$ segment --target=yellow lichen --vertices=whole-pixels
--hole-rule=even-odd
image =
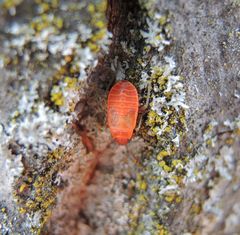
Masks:
[[[184,164],[183,163],[182,161],[178,159],[174,159],[172,162],[172,165],[175,167],[180,164]]]
[[[164,132],[170,133],[172,130],[173,129],[169,126],[167,126],[164,130]]]
[[[205,128],[204,132],[207,133],[211,132],[213,130],[213,126],[210,124]]]
[[[51,1],[45,0],[35,0],[35,1],[38,5],[40,13],[45,13],[51,10],[53,10],[59,6],[59,0],[49,0]]]
[[[226,144],[228,145],[232,145],[234,143],[234,139],[232,138],[227,138],[225,141]]]
[[[97,32],[98,33],[93,34],[92,38],[91,36],[91,41],[93,42],[97,42],[102,39],[103,39],[106,34],[106,29],[102,29]]]
[[[50,11],[50,5],[48,3],[44,2],[40,4],[39,5],[41,13],[46,13],[49,9]]]
[[[171,195],[167,195],[165,198],[165,200],[169,203],[173,202],[175,200],[176,196],[175,194],[169,194]]]
[[[6,208],[4,207],[0,209],[2,210],[1,211],[4,213],[6,212]]]
[[[143,135],[150,144],[154,143],[155,148],[150,154],[150,158],[144,159],[144,163],[139,165],[139,172],[145,172],[136,177],[138,195],[144,195],[147,201],[146,205],[138,216],[137,219],[138,224],[134,223],[135,228],[132,228],[133,234],[143,234],[146,230],[146,224],[144,224],[142,217],[143,214],[151,217],[152,221],[147,231],[152,234],[157,235],[164,235],[169,234],[168,230],[162,225],[158,225],[159,221],[168,215],[159,213],[163,204],[173,207],[178,203],[181,203],[182,199],[175,191],[167,193],[160,189],[170,186],[182,186],[185,175],[184,166],[186,163],[185,156],[180,156],[180,149],[179,147],[181,138],[184,134],[186,126],[186,117],[184,109],[177,99],[179,94],[184,100],[185,93],[181,77],[174,73],[178,70],[172,69],[175,65],[174,61],[169,57],[165,59],[167,63],[157,62],[151,59],[150,63],[143,57],[137,59],[138,64],[143,67],[142,73],[146,74],[142,91],[143,100],[149,96],[149,108],[145,123],[146,127],[143,131]],[[166,16],[158,17],[160,30],[154,35],[155,42],[165,39],[167,40],[173,30],[171,26],[168,22],[170,17]],[[144,55],[150,52],[155,53],[150,50],[156,45],[150,45],[146,39],[144,50]],[[152,211],[148,206],[148,202],[152,198],[156,199],[156,211]],[[141,185],[147,181],[147,190]],[[135,205],[140,203],[139,197],[135,197],[137,198]],[[145,86],[149,81],[151,82],[149,86]],[[161,203],[163,199],[168,203]],[[145,67],[147,63],[147,68]]]
[[[41,229],[43,225],[47,220],[51,213],[52,206],[54,205],[56,197],[57,189],[52,183],[52,177],[59,169],[64,167],[65,163],[63,165],[59,160],[63,157],[64,153],[63,148],[59,148],[49,154],[47,160],[47,164],[49,164],[48,170],[46,170],[44,175],[39,175],[34,173],[33,177],[22,176],[25,178],[25,183],[19,186],[20,190],[16,190],[15,196],[17,199],[19,205],[19,212],[24,214],[38,211],[41,216],[40,223],[38,227],[32,227],[31,229],[36,233],[40,233]],[[24,191],[25,187],[31,189],[31,191]]]
[[[27,185],[26,184],[22,184],[19,189],[19,191],[20,193],[24,191],[26,189]]]
[[[97,28],[102,29],[105,27],[106,27],[106,23],[101,20],[100,20],[96,22],[95,25]]]
[[[97,45],[89,41],[87,44],[87,45],[90,49],[91,51],[97,53],[100,49],[101,48]]]
[[[169,156],[170,155],[168,151],[166,150],[162,150],[162,151],[158,153],[157,158],[157,160],[161,161],[159,160],[161,160],[165,157]]]
[[[107,32],[107,26],[105,18],[105,14],[107,2],[106,0],[103,0],[96,4],[90,3],[87,7],[87,9],[91,16],[91,25],[93,26],[94,30],[92,37],[88,40],[87,45],[90,49],[92,52],[96,53],[100,50],[101,44],[101,38],[102,40],[105,36]]]
[[[240,128],[236,128],[234,131],[235,134],[239,136],[240,136]]]
[[[12,8],[14,8],[20,4],[20,2],[21,4],[23,0],[4,0],[0,5],[1,6],[6,9],[8,10]]]
[[[199,204],[194,204],[191,206],[191,210],[190,208],[191,213],[198,214],[200,213],[202,208],[201,207]]]
[[[144,47],[144,51],[147,53],[151,50],[151,46],[149,45],[148,45]]]
[[[152,71],[153,71],[151,77],[153,79],[161,78],[160,79],[160,80],[164,80],[165,78],[166,77],[161,77],[164,71],[161,67],[156,67],[158,66],[154,67],[153,66]]]
[[[163,170],[167,172],[173,171],[172,170],[172,168],[167,165],[166,166],[166,162],[162,160],[162,161],[159,162],[159,166],[162,167]]]
[[[52,92],[51,95],[51,100],[54,104],[58,106],[62,106],[64,104],[64,100],[63,95],[61,91],[57,91],[59,92]]]
[[[19,207],[19,212],[22,214],[26,213],[26,209],[25,209],[21,207],[20,209]]]
[[[208,139],[206,142],[206,143],[210,148],[212,145],[212,139]]]
[[[178,203],[181,203],[183,199],[179,196],[177,196],[175,200],[177,204]]]
[[[54,17],[51,16],[46,14],[42,14],[41,16],[34,18],[35,19],[31,21],[30,26],[31,28],[35,30],[36,33],[40,32],[50,27],[55,28],[53,29],[58,30],[62,28],[63,26],[63,19],[59,17],[54,16]]]
[[[92,14],[95,13],[95,7],[93,3],[90,3],[87,8],[88,12]]]
[[[20,118],[21,113],[20,115],[20,112],[17,110],[13,112],[12,116],[12,120],[17,119],[19,116]]]
[[[153,234],[155,235],[170,235],[170,234],[166,228],[161,224],[157,224],[156,227],[156,233]]]
[[[75,88],[77,86],[77,82],[78,82],[77,78],[65,77],[64,81],[67,85],[68,88]]]
[[[107,1],[105,0],[101,0],[96,6],[98,12],[103,13],[101,14],[105,14],[107,7]]]
[[[61,29],[63,26],[63,19],[59,17],[55,17],[53,21],[53,24],[59,29]]]
[[[167,19],[168,21],[168,16],[166,15],[162,15],[159,19],[159,23],[162,27],[165,23],[166,25]]]
[[[140,184],[140,188],[139,186],[140,190],[146,191],[145,190],[147,189],[147,183],[144,181],[143,180]]]
[[[141,194],[140,194],[138,198],[139,202],[143,202],[146,203],[147,201],[147,199],[145,195]]]

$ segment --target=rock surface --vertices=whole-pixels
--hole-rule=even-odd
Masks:
[[[9,1],[0,1],[0,180],[0,234],[79,234],[83,235],[120,234],[239,234],[240,203],[240,115],[240,59],[240,4],[238,0],[216,1],[181,0],[121,1],[85,1],[29,0]],[[139,116],[139,125],[131,142],[125,146],[119,146],[112,139],[106,124],[106,102],[109,89],[114,81],[126,79],[135,85],[139,93],[140,103],[147,110]]]

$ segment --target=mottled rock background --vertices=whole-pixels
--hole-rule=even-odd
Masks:
[[[240,233],[240,83],[240,2],[236,0],[217,1],[181,0],[121,1],[111,0],[107,1],[5,0],[0,2],[0,192],[0,234],[110,234],[162,234],[217,234],[236,235]],[[139,120],[140,126],[127,146],[118,146],[112,139],[106,124],[106,102],[109,89],[115,80],[127,79],[132,82],[138,90],[142,106],[149,104]]]

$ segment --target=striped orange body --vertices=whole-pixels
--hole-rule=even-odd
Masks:
[[[137,119],[139,102],[137,90],[133,84],[127,81],[120,81],[113,86],[109,93],[108,98],[108,103],[107,120],[109,128],[113,138],[115,139],[118,144],[127,144],[131,138],[133,133],[134,127],[135,129]]]

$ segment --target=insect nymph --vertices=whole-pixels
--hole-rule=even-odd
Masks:
[[[128,81],[124,80],[117,83],[113,86],[109,93],[108,98],[108,102],[107,120],[109,128],[113,138],[115,139],[117,143],[123,145],[128,143],[132,136],[133,132],[136,125],[139,105],[139,100],[137,91],[134,85]]]

